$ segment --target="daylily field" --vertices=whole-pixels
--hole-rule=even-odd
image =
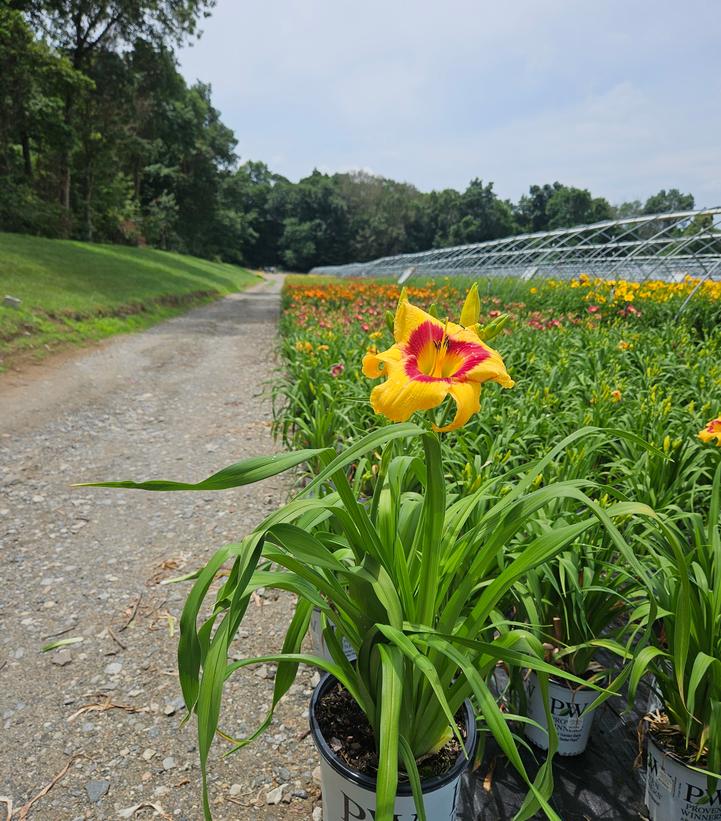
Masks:
[[[656,509],[672,505],[691,508],[696,487],[708,484],[714,463],[710,449],[699,440],[698,433],[721,410],[721,284],[687,279],[678,283],[608,281],[581,276],[570,281],[480,280],[481,324],[508,313],[509,323],[491,344],[501,355],[515,386],[510,391],[488,382],[481,390],[481,410],[462,428],[444,435],[448,476],[457,493],[478,487],[486,478],[544,455],[566,435],[584,426],[623,429],[656,446],[657,454],[609,433],[603,446],[585,447],[583,440],[555,460],[538,483],[555,478],[592,478]],[[385,314],[395,311],[401,288],[389,281],[290,277],[285,285],[282,330],[283,370],[274,390],[277,429],[290,447],[339,447],[385,421],[372,410],[367,397],[374,382],[362,375],[362,355],[386,350],[394,342]],[[432,281],[412,280],[407,290],[410,302],[456,322],[472,279],[448,277]],[[369,480],[377,466],[369,462],[363,466]],[[677,315],[688,296],[692,297],[678,319]]]

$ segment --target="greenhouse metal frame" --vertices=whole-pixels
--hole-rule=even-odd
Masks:
[[[314,268],[310,273],[346,277],[392,277],[403,283],[415,275],[438,276],[465,275],[469,276],[533,278],[537,277],[572,278],[582,273],[592,276],[640,281],[652,279],[679,281],[689,275],[700,280],[721,279],[721,206],[699,210],[674,212],[619,219],[549,231],[511,236],[479,243],[386,257],[366,262]]]

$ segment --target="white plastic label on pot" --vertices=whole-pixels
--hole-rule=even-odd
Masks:
[[[593,720],[593,712],[588,713],[584,712],[597,696],[597,691],[583,688],[573,689],[568,685],[549,681],[548,689],[550,710],[558,737],[558,754],[564,756],[578,755],[585,751],[590,734]],[[534,720],[544,728],[547,726],[542,694],[536,675],[532,672],[528,682],[528,717]],[[548,736],[546,731],[531,725],[526,725],[525,734],[535,745],[542,749],[548,749]]]
[[[335,769],[321,755],[321,769],[323,804],[323,818],[329,821],[371,821],[375,818],[376,800],[375,791],[350,781]],[[435,821],[454,821],[456,814],[456,804],[461,774],[459,773],[455,780],[430,793],[423,793],[427,819]],[[397,795],[394,808],[394,821],[417,821],[418,816],[413,796]]]
[[[649,692],[647,706],[647,713],[659,712],[663,712],[664,706],[658,690],[655,676],[652,676],[649,680]]]
[[[645,801],[651,821],[721,821],[721,781],[713,792],[709,796],[706,776],[692,770],[660,749],[649,736],[646,763],[646,782]]]
[[[333,661],[323,635],[321,612],[319,608],[314,608],[311,615],[309,631],[313,653],[329,661]],[[356,655],[354,649],[344,637],[342,640],[342,647],[346,657],[350,660],[355,659]]]

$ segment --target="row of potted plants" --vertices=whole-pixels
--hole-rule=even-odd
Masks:
[[[462,496],[447,494],[439,434],[462,424],[477,410],[480,384],[489,380],[512,386],[500,357],[486,342],[501,327],[479,328],[477,295],[471,290],[458,325],[425,313],[401,297],[394,322],[395,345],[363,362],[368,377],[386,377],[370,397],[375,409],[396,423],[379,428],[338,454],[326,448],[240,462],[193,486],[165,481],[103,484],[149,490],[220,490],[258,481],[303,463],[319,465],[315,477],[289,502],[238,543],[221,548],[196,575],[182,615],[178,659],[181,684],[188,712],[197,716],[205,816],[211,818],[206,772],[209,749],[219,726],[224,683],[241,668],[261,662],[277,662],[272,705],[264,722],[236,747],[247,745],[270,725],[276,705],[294,682],[300,663],[326,672],[311,698],[311,730],[320,754],[326,819],[374,818],[380,821],[454,818],[459,779],[474,754],[478,729],[491,734],[529,788],[517,818],[526,819],[541,811],[554,820],[552,763],[555,753],[574,754],[584,749],[594,708],[626,687],[632,701],[642,676],[654,675],[660,708],[650,717],[647,804],[655,821],[683,818],[680,801],[694,807],[694,818],[709,818],[719,799],[714,774],[721,771],[721,698],[721,618],[721,544],[719,537],[721,465],[715,476],[707,521],[690,512],[664,517],[590,480],[543,482],[544,470],[575,443],[600,448],[609,433],[588,427],[569,436],[540,461],[489,480]],[[228,658],[254,589],[272,587],[295,593],[297,603],[280,653],[232,661]],[[350,467],[379,450],[382,454],[372,496],[363,498]],[[502,708],[491,681],[498,664],[507,668],[522,706],[517,713]],[[526,771],[515,731],[521,725],[530,741],[549,752],[534,778]],[[456,404],[456,415],[448,425],[440,414],[429,426],[409,423],[410,414],[439,407],[448,394]],[[302,649],[310,624],[321,645],[313,654]],[[615,431],[609,435],[638,442],[631,432]],[[600,652],[617,662],[600,667]],[[211,595],[209,616],[199,615]]]

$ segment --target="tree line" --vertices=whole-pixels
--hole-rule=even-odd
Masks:
[[[558,183],[535,185],[515,203],[497,196],[492,182],[474,178],[463,192],[451,189],[423,193],[413,185],[361,172],[328,174],[317,171],[294,183],[256,161],[238,162],[235,137],[212,104],[210,85],[198,82],[190,86],[178,71],[174,48],[196,34],[203,18],[212,12],[214,0],[7,0],[0,8],[0,230],[95,241],[142,244],[259,267],[276,266],[302,271],[319,264],[336,264],[587,223],[615,217],[694,208],[693,195],[665,189],[645,200],[614,205],[586,190]]]

